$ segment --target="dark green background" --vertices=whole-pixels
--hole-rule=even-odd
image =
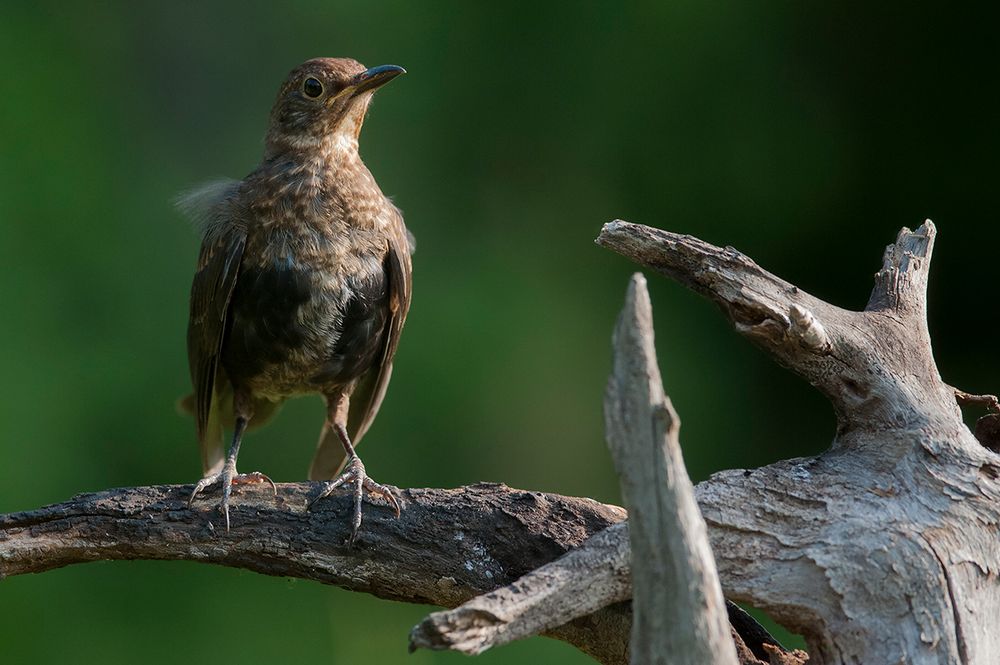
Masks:
[[[242,176],[255,166],[272,97],[287,70],[310,56],[347,54],[367,64],[400,63],[411,72],[379,93],[362,138],[362,155],[417,237],[414,301],[388,398],[361,451],[374,477],[401,486],[455,486],[483,479],[618,502],[618,487],[602,438],[601,396],[609,363],[609,338],[632,266],[592,243],[603,221],[621,217],[735,246],[797,285],[845,307],[863,307],[883,250],[900,227],[933,218],[940,230],[931,283],[931,329],[943,377],[969,391],[997,390],[995,239],[998,138],[996,22],[987,13],[943,3],[784,3],[708,2],[586,3],[355,2],[265,3],[5,3],[0,18],[0,367],[0,512],[22,510],[111,486],[193,482],[200,473],[192,422],[175,414],[173,401],[189,388],[184,342],[188,291],[199,240],[169,203],[177,192],[217,176]],[[452,654],[405,654],[407,631],[429,608],[396,604],[313,584],[191,564],[141,562],[88,565],[0,582],[0,643],[4,662],[467,663]],[[823,399],[734,334],[710,304],[654,275],[650,281],[665,383],[683,420],[682,441],[691,477],[822,451],[833,435],[834,419]],[[318,399],[302,399],[244,445],[242,469],[261,469],[280,481],[302,480],[323,414]],[[480,662],[588,662],[567,645],[538,638],[484,655]]]

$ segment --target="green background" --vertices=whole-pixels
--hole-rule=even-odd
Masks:
[[[5,2],[0,19],[0,367],[0,512],[23,510],[107,487],[195,481],[200,472],[192,422],[174,413],[174,400],[189,389],[184,341],[188,292],[199,240],[170,203],[175,194],[210,178],[245,175],[257,162],[270,103],[287,70],[311,56],[350,55],[369,65],[399,63],[411,72],[379,93],[362,136],[362,155],[417,237],[414,301],[386,404],[361,451],[375,478],[400,486],[455,486],[485,480],[619,502],[617,483],[602,438],[601,398],[609,363],[609,337],[632,265],[592,243],[602,223],[620,217],[735,246],[798,286],[844,307],[863,308],[883,249],[900,228],[933,218],[940,229],[930,288],[931,329],[943,377],[969,391],[997,390],[995,225],[998,142],[996,23],[985,11],[942,3],[749,3],[745,2],[549,3],[398,2],[71,3]],[[458,663],[454,654],[405,653],[407,630],[428,611],[319,585],[185,563],[125,562],[82,566],[0,581],[0,658],[5,662]],[[755,466],[824,450],[834,434],[834,418],[823,398],[735,335],[713,306],[656,275],[650,281],[664,381],[683,420],[682,445],[694,481],[722,468]],[[303,479],[323,413],[317,398],[290,403],[274,424],[247,438],[240,468],[261,470],[282,482]],[[589,661],[564,643],[536,638],[483,655],[481,663]]]

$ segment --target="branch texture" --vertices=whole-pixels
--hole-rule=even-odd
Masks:
[[[888,247],[866,312],[854,312],[824,302],[765,270],[734,248],[720,248],[693,237],[620,221],[606,224],[596,242],[675,280],[717,303],[737,330],[763,348],[773,358],[821,390],[831,400],[842,432],[875,432],[899,428],[914,429],[932,421],[935,425],[951,427],[960,420],[953,393],[941,380],[930,352],[930,340],[924,315],[927,275],[936,230],[929,220],[915,231],[903,228],[895,244]],[[916,347],[917,353],[901,353],[900,342]],[[835,444],[849,444],[851,439],[841,437]]]
[[[566,553],[605,528],[624,519],[624,510],[587,499],[516,490],[497,484],[481,484],[452,490],[416,489],[399,491],[404,510],[397,520],[388,507],[368,506],[356,546],[348,547],[351,502],[347,496],[332,497],[309,512],[304,509],[315,488],[312,484],[279,484],[277,498],[259,487],[237,490],[232,508],[232,529],[227,535],[212,500],[186,507],[191,486],[163,486],[118,489],[75,497],[69,501],[37,510],[0,516],[0,578],[90,561],[146,559],[190,560],[248,569],[263,574],[308,579],[394,600],[451,607],[510,582]],[[627,645],[630,614],[610,607],[565,626],[551,626],[548,635],[569,642],[602,662],[615,662]]]
[[[607,605],[627,600],[631,595],[627,522],[621,522],[597,534],[581,546],[555,561],[533,571],[511,584],[473,599],[453,610],[432,613],[411,632],[411,648],[449,649],[468,654],[478,654],[490,648],[533,635],[550,631],[578,617],[585,616]],[[621,621],[621,631],[613,651],[600,662],[624,665],[629,662],[628,636],[633,614],[628,607],[617,607],[616,612]]]

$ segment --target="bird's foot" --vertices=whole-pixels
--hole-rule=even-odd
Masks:
[[[198,494],[215,484],[221,483],[223,497],[219,507],[225,518],[226,532],[230,530],[229,501],[233,485],[258,484],[269,483],[275,497],[277,492],[275,483],[267,476],[259,472],[253,472],[245,474],[237,473],[235,465],[227,463],[220,473],[207,476],[201,479],[195,486],[189,498],[188,505],[191,506]]]
[[[321,492],[309,505],[310,509],[318,501],[330,495],[338,488],[343,485],[353,488],[354,508],[351,534],[348,544],[353,546],[362,520],[362,500],[365,493],[382,498],[392,507],[397,518],[400,516],[400,505],[393,489],[388,486],[376,482],[367,475],[364,465],[359,457],[355,455],[348,462],[344,471],[336,479],[324,483]]]

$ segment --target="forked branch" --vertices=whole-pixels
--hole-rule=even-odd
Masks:
[[[1000,555],[995,546],[995,530],[1000,527],[1000,457],[977,443],[961,420],[953,389],[942,382],[932,358],[924,315],[927,272],[935,231],[929,221],[914,232],[904,229],[885,253],[868,309],[851,312],[814,298],[767,272],[735,250],[717,248],[695,238],[617,221],[606,226],[598,242],[665,274],[717,302],[736,327],[782,364],[810,381],[829,397],[840,422],[831,451],[813,458],[784,461],[751,471],[736,470],[719,473],[695,487],[725,594],[763,609],[810,642],[810,663],[991,663],[1000,645],[989,618],[1000,614]],[[511,606],[502,594],[470,601],[469,606],[485,602],[506,627],[518,626],[521,616],[534,615],[562,594],[557,588],[533,595],[530,572]],[[610,602],[623,596],[606,571],[594,588]],[[650,426],[649,414],[633,408],[623,420],[639,430]],[[628,535],[623,524],[601,534],[622,544]],[[571,554],[575,561],[589,556],[589,542]],[[571,574],[560,585],[577,596]],[[774,657],[793,663],[801,654],[778,654]],[[664,583],[658,591],[669,596],[679,591]],[[475,635],[480,650],[489,635]],[[600,606],[592,597],[577,606]],[[563,566],[568,556],[548,566]],[[700,575],[691,570],[687,582]]]

